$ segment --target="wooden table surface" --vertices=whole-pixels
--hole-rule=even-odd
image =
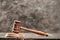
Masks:
[[[55,33],[48,34],[50,35],[47,37],[39,35],[32,33],[24,33],[25,35],[24,39],[25,38],[26,39],[31,38],[40,39],[44,39],[42,38],[47,39],[45,38],[50,39],[60,39],[60,33],[55,34]],[[7,34],[5,33],[0,33],[0,38],[8,38],[4,36]]]

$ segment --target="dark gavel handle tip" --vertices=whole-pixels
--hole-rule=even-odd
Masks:
[[[48,37],[48,35],[45,36]]]

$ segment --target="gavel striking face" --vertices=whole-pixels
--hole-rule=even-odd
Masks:
[[[20,33],[18,32],[22,29],[20,29],[21,23],[16,21],[13,25],[14,25],[13,30],[14,33]]]

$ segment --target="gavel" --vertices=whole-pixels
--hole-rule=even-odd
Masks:
[[[22,26],[22,22],[20,21],[15,20],[13,26],[12,32],[13,30],[13,32],[18,34],[21,30],[25,30],[36,34],[46,36],[47,38],[48,34],[47,33],[40,31],[27,28],[23,27]]]
[[[12,33],[8,33],[4,36],[6,37],[15,38],[21,38],[19,39],[24,40],[25,34],[21,33],[18,32],[22,29],[20,29],[21,23],[20,21],[15,20],[13,24]]]

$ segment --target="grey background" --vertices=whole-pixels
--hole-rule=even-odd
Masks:
[[[11,29],[13,25],[14,20],[18,20],[23,22],[22,26],[32,29],[34,29],[42,31],[49,33],[57,33],[55,34],[60,33],[60,0],[0,0],[0,32],[11,32]],[[21,31],[24,32],[28,32],[26,31]]]

